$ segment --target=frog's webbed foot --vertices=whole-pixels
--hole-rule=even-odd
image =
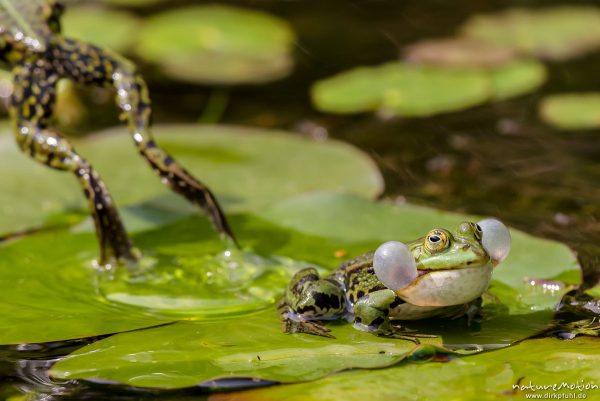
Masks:
[[[327,328],[323,325],[316,321],[298,321],[282,315],[281,319],[282,327],[282,331],[289,334],[302,333],[320,336],[330,338],[336,338],[330,332],[331,330]]]

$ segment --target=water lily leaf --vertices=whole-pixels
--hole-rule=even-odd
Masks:
[[[329,189],[352,192],[374,197],[382,190],[382,179],[375,165],[366,155],[349,145],[335,141],[316,142],[285,133],[274,131],[217,126],[180,125],[176,126],[160,126],[155,129],[158,141],[189,169],[212,188],[229,212],[259,208],[273,201],[305,192]],[[0,135],[0,168],[4,173],[0,185],[0,234],[43,225],[51,215],[70,210],[85,213],[86,206],[78,184],[74,178],[63,172],[54,171],[29,159],[18,150],[11,135]],[[129,136],[124,129],[113,129],[74,142],[78,151],[92,162],[108,184],[119,207],[139,202],[162,195],[161,203],[183,215],[198,211],[165,188],[138,155]]]
[[[203,383],[211,387],[211,380],[228,377],[258,378],[286,382],[312,379],[343,368],[386,366],[402,360],[413,344],[398,340],[384,340],[370,334],[356,331],[346,322],[328,324],[337,339],[325,339],[303,334],[285,335],[281,333],[274,306],[261,313],[235,317],[228,320],[189,322],[132,333],[120,334],[84,347],[54,366],[53,375],[60,378],[110,380],[141,387],[180,388]],[[239,238],[250,238],[249,246],[261,253],[276,254],[332,267],[339,263],[339,252],[346,252],[349,257],[374,248],[380,242],[392,239],[409,239],[421,236],[435,226],[452,227],[468,217],[409,205],[394,205],[363,200],[357,197],[334,194],[317,194],[286,201],[274,206],[253,219],[235,221],[234,226],[243,233]],[[441,339],[421,339],[425,343],[436,345],[445,344],[453,349],[471,352],[506,346],[546,328],[553,315],[552,309],[564,291],[529,285],[526,277],[551,277],[578,267],[575,258],[565,246],[513,231],[514,246],[509,257],[497,270],[490,291],[499,301],[486,301],[483,311],[484,320],[470,327],[462,320],[434,320],[406,323],[406,327],[419,332],[438,335]],[[167,239],[175,237],[167,230],[165,248],[175,246]]]
[[[118,335],[84,348],[73,354],[53,367],[52,376],[60,378],[95,379],[109,380],[140,387],[175,388],[190,387],[203,383],[208,386],[216,379],[244,377],[285,382],[316,379],[328,373],[354,367],[380,367],[395,363],[414,352],[422,356],[434,354],[436,349],[429,346],[415,349],[415,344],[407,341],[381,338],[355,330],[349,325],[334,326],[332,332],[337,337],[336,341],[317,336],[282,334],[275,310],[268,310],[241,318],[199,323],[181,323],[136,333]],[[439,351],[451,353],[448,349]]]
[[[589,92],[591,93],[580,93],[562,94],[549,96],[543,99],[539,106],[539,114],[542,120],[553,127],[563,130],[571,130],[592,129],[600,127],[600,93]]]
[[[100,6],[75,6],[67,7],[61,21],[62,29],[65,36],[76,38],[85,41],[120,52],[128,49],[135,39],[140,23],[139,19],[134,15],[128,12],[111,10],[101,7]],[[110,21],[110,29],[106,29],[108,25],[106,21]]]
[[[512,49],[524,55],[530,55],[546,59],[563,60],[587,53],[600,47],[600,8],[588,6],[557,6],[555,7],[530,9],[518,8],[511,9],[495,14],[474,16],[469,19],[462,28],[463,35],[469,38],[489,43],[492,45]]]
[[[594,399],[600,396],[600,375],[598,371],[600,338],[578,338],[570,342],[546,338],[526,341],[512,347],[464,358],[454,359],[447,363],[413,364],[403,364],[389,369],[368,371],[352,371],[326,377],[318,381],[250,390],[241,392],[212,394],[210,401],[267,401],[346,400],[350,401],[369,400],[411,399],[443,401],[457,400],[480,401],[506,399],[525,399],[527,395],[543,398],[552,398],[557,395],[576,394],[588,399]],[[535,386],[549,386],[544,389]]]
[[[166,1],[164,0],[102,0],[102,2],[112,5],[120,6],[135,7],[144,7],[156,4],[162,2]]]
[[[546,81],[547,75],[547,71],[544,65],[533,60],[527,61],[518,61],[497,67],[490,72],[493,88],[493,96],[495,100],[502,100],[528,93],[539,87]]]
[[[139,44],[137,51],[141,57],[162,67],[165,73],[174,78],[193,82],[229,84],[265,82],[280,78],[288,74],[293,66],[293,61],[290,53],[295,36],[289,25],[283,20],[262,12],[223,5],[205,5],[188,7],[162,13],[146,20],[139,34]]]
[[[393,62],[374,67],[359,67],[315,83],[312,87],[311,92],[313,102],[320,111],[342,114],[375,111],[388,115],[396,115],[408,117],[425,116],[460,110],[480,104],[493,99],[499,100],[529,92],[542,84],[546,77],[545,67],[536,61],[517,61],[493,69],[441,67]]]
[[[415,63],[431,65],[437,65],[445,67],[467,68],[478,67],[493,67],[513,61],[515,57],[515,52],[511,49],[503,47],[491,46],[488,43],[462,37],[457,37],[453,38],[433,39],[420,41],[407,47],[404,52],[404,58],[408,61]]]
[[[466,108],[483,102],[490,97],[489,81],[482,71],[450,70],[392,62],[374,67],[359,67],[315,83],[312,87],[311,92],[313,102],[320,111],[336,113],[354,113],[375,110],[405,116],[424,116]]]

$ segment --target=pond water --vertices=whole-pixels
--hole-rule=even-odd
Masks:
[[[318,113],[311,104],[308,89],[313,82],[358,65],[375,65],[398,58],[402,47],[419,39],[452,35],[460,24],[471,14],[494,11],[510,6],[540,6],[538,1],[458,1],[328,0],[319,2],[297,1],[265,1],[227,2],[267,11],[289,21],[298,37],[294,50],[295,68],[289,76],[270,84],[212,87],[171,81],[149,66],[140,64],[149,84],[154,102],[156,123],[204,121],[284,129],[317,139],[329,137],[346,141],[364,150],[376,161],[385,178],[385,197],[452,211],[494,216],[523,231],[566,243],[576,252],[583,268],[585,284],[591,286],[600,279],[600,130],[561,132],[541,122],[537,116],[537,104],[544,95],[560,92],[600,90],[600,51],[568,61],[545,63],[549,70],[548,82],[535,92],[509,100],[491,103],[462,111],[423,118],[386,118],[370,113],[342,116]],[[49,386],[43,370],[52,361],[14,362],[15,355],[34,356],[41,350],[46,355],[62,355],[82,344],[76,342],[11,348],[0,353],[0,373],[7,384],[0,396],[13,397],[21,391],[41,391],[40,399],[129,399],[169,397],[180,399],[198,394],[186,392],[170,394],[147,392],[140,394],[109,386]],[[89,126],[96,128],[117,123],[111,108],[90,117]],[[194,1],[172,1],[135,11],[143,16]],[[570,1],[569,3],[600,5],[598,1]],[[544,1],[542,5],[565,4],[558,1]]]

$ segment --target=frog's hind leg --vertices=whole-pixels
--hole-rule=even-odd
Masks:
[[[21,150],[36,160],[52,168],[74,173],[81,183],[93,217],[100,246],[99,264],[104,265],[114,260],[132,262],[139,258],[139,253],[133,246],[125,230],[113,201],[105,185],[97,173],[87,161],[78,155],[69,142],[59,134],[48,128],[55,99],[55,85],[58,77],[50,69],[26,64],[15,68],[15,90],[12,96],[10,111],[14,119],[16,139]]]
[[[152,116],[150,96],[146,83],[130,61],[108,51],[77,41],[65,39],[61,64],[66,76],[70,76],[85,84],[109,85],[115,88],[117,93],[116,101],[122,112],[121,118],[128,123],[129,130],[140,153],[160,178],[170,189],[186,198],[190,202],[197,205],[207,213],[216,231],[233,244],[237,245],[234,235],[216,198],[207,186],[193,176],[155,142],[150,129]]]
[[[299,271],[294,275],[278,308],[281,317],[283,331],[289,333],[305,333],[329,337],[333,337],[329,332],[330,330],[323,326],[320,321],[341,318],[345,313],[345,307],[343,290],[340,284],[335,279],[328,277],[320,278],[316,269],[308,268]]]

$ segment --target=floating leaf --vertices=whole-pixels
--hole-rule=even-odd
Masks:
[[[462,400],[493,401],[503,399],[524,399],[528,396],[552,399],[557,395],[574,394],[591,400],[600,397],[600,375],[598,371],[600,338],[578,338],[570,342],[546,338],[526,341],[512,347],[469,357],[453,359],[446,363],[414,364],[403,364],[389,369],[368,371],[352,371],[326,377],[318,381],[250,390],[241,392],[215,394],[210,397],[211,401],[284,401],[374,400],[411,399],[443,401]],[[534,386],[548,386],[545,390]]]
[[[542,84],[547,76],[544,66],[534,61],[518,61],[492,69],[458,68],[446,68],[393,62],[374,67],[360,67],[315,83],[312,88],[312,101],[320,111],[335,113],[355,113],[369,111],[377,111],[387,114],[403,116],[427,116],[445,112],[455,111],[481,104],[491,99],[503,99],[528,92]]]
[[[462,28],[463,35],[471,39],[489,43],[494,46],[506,47],[522,54],[555,60],[565,60],[600,48],[600,8],[588,6],[558,6],[550,8],[539,8],[531,9],[517,8],[511,9],[495,14],[474,16],[469,19]]]
[[[153,16],[146,20],[140,32],[138,52],[145,59],[161,66],[165,73],[175,78],[193,82],[230,84],[263,82],[280,78],[288,74],[292,67],[291,48],[294,41],[294,34],[286,22],[278,18],[262,12],[223,5],[204,5],[178,9]]]
[[[495,67],[513,61],[515,57],[514,51],[503,47],[491,46],[487,43],[467,38],[458,37],[454,38],[437,39],[420,41],[407,47],[405,51],[405,59],[414,63],[460,68],[487,67]]]
[[[546,69],[543,64],[532,60],[527,61],[518,61],[495,68],[491,72],[491,78],[493,87],[494,99],[499,100],[505,99],[521,95],[532,91],[543,84],[547,77]]]
[[[135,7],[144,7],[153,5],[164,1],[166,0],[102,0],[102,2],[112,5],[120,6]]]
[[[566,130],[591,129],[600,128],[600,93],[589,92],[591,93],[580,93],[562,94],[549,96],[543,99],[539,106],[539,115],[543,121],[559,129]]]
[[[109,48],[115,51],[120,52],[129,48],[133,42],[139,29],[140,22],[138,18],[128,12],[109,10],[103,7],[91,6],[74,6],[67,7],[64,15],[61,20],[63,34],[68,37],[79,39],[103,47]],[[110,21],[110,29],[107,29],[107,21]]]
[[[52,375],[61,378],[94,379],[105,379],[140,387],[172,388],[191,387],[203,383],[209,386],[211,380],[235,377],[248,377],[287,382],[315,379],[329,373],[353,367],[379,367],[395,363],[410,354],[416,346],[413,342],[381,338],[353,329],[351,325],[334,326],[335,341],[317,336],[282,334],[276,313],[274,309],[241,318],[200,323],[179,323],[154,330],[147,330],[136,333],[118,335],[79,350],[53,367]],[[420,355],[432,354],[431,346],[415,350]]]
[[[189,169],[214,190],[228,212],[259,208],[273,201],[306,192],[328,189],[351,192],[375,197],[382,189],[382,179],[373,162],[363,153],[348,145],[337,141],[315,142],[282,132],[219,126],[180,125],[156,127],[157,140]],[[86,206],[77,181],[67,173],[55,171],[33,161],[19,151],[11,135],[0,135],[0,168],[4,173],[0,185],[0,234],[41,225],[52,215],[70,210],[85,212]],[[160,203],[183,215],[199,212],[164,187],[137,153],[131,139],[124,129],[114,129],[75,142],[76,149],[92,163],[105,179],[119,206],[140,202],[159,195],[163,197]]]
[[[229,320],[189,322],[132,333],[120,334],[84,347],[54,366],[53,375],[60,378],[110,380],[142,387],[174,388],[192,386],[221,378],[257,378],[287,382],[312,379],[347,367],[386,366],[403,359],[414,344],[399,340],[386,340],[355,330],[347,322],[329,323],[336,340],[301,334],[288,336],[281,333],[274,306],[261,313],[237,317]],[[453,227],[468,217],[407,205],[399,206],[362,200],[356,197],[332,194],[317,194],[280,203],[256,218],[234,221],[234,227],[241,231],[240,238],[250,238],[250,246],[261,253],[277,254],[333,267],[340,261],[334,255],[342,249],[349,257],[374,248],[380,242],[391,239],[410,239],[421,236],[433,227]],[[464,320],[431,320],[406,323],[407,328],[441,336],[441,342],[459,350],[475,351],[505,346],[544,329],[553,317],[552,307],[560,298],[563,291],[547,291],[543,288],[527,285],[525,277],[549,278],[578,267],[574,257],[565,246],[513,231],[513,248],[508,258],[497,268],[490,292],[500,299],[500,303],[487,302],[483,309],[484,321],[468,327]],[[176,235],[163,230],[167,242],[159,251],[175,246],[168,241]],[[440,339],[424,342],[440,345]]]
[[[450,70],[392,62],[374,67],[359,67],[315,83],[311,90],[313,102],[319,110],[326,112],[341,113],[354,113],[375,110],[405,116],[425,116],[443,112],[458,110],[476,105],[488,99],[490,95],[489,81],[482,71]]]

